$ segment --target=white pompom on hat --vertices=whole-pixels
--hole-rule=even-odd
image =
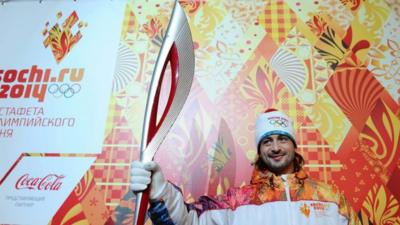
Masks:
[[[269,109],[259,115],[256,121],[256,139],[257,149],[259,146],[261,141],[265,138],[271,135],[284,135],[290,138],[293,142],[295,146],[297,146],[293,127],[293,123],[291,119],[284,113],[275,109]]]

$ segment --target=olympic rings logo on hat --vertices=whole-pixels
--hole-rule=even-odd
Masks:
[[[289,121],[287,119],[280,117],[271,117],[273,118],[268,118],[269,124],[276,127],[283,127],[285,128],[289,126]]]
[[[71,85],[67,83],[60,84],[52,83],[48,88],[48,92],[54,96],[55,97],[60,97],[64,96],[66,98],[71,98],[81,90],[81,85],[77,83],[71,84]]]

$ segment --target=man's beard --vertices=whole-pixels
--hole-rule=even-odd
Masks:
[[[293,164],[295,156],[295,153],[291,151],[284,153],[266,154],[262,154],[261,157],[263,161],[267,167],[268,170],[274,173],[279,173],[283,171],[287,168],[290,167],[291,164]],[[279,157],[279,156],[283,157],[281,160],[277,161],[274,160],[273,157]]]

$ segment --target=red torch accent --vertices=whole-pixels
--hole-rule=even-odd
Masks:
[[[178,75],[177,73],[178,69],[179,63],[178,53],[175,44],[173,44],[170,50],[167,58],[163,66],[163,68],[159,82],[157,85],[156,93],[153,105],[151,111],[148,132],[147,144],[149,144],[158,130],[160,126],[163,122],[167,114],[170,109],[172,103],[176,92]],[[157,124],[157,116],[161,89],[164,78],[165,71],[168,64],[170,61],[171,69],[171,85],[169,94],[165,109],[164,110],[159,122]],[[137,225],[144,225],[146,216],[147,208],[149,201],[150,186],[143,192],[142,197],[141,203],[139,207],[139,212],[137,221]]]

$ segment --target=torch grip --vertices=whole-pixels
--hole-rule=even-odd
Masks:
[[[145,223],[146,214],[149,202],[150,188],[149,186],[145,191],[141,192],[136,194],[136,208],[134,222],[135,225],[144,225]]]

